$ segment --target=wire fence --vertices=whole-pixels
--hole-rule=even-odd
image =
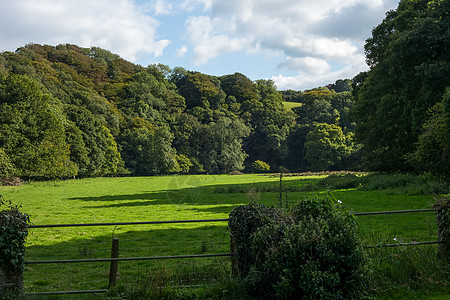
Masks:
[[[231,271],[230,238],[226,223],[229,219],[216,219],[212,220],[195,220],[109,223],[34,225],[30,226],[30,234],[27,246],[24,280],[25,292],[34,295],[92,293],[106,292],[111,282],[112,265],[115,261],[118,265],[114,280],[144,286],[157,288],[169,285],[174,286],[194,286],[208,284],[228,277]],[[353,213],[367,248],[384,248],[438,244],[435,209]],[[118,256],[111,258],[113,239],[119,239]],[[422,214],[419,219],[416,214]]]
[[[383,248],[401,246],[411,246],[431,244],[438,244],[438,231],[436,219],[436,209],[417,209],[415,210],[408,210],[386,211],[370,212],[352,213],[356,217],[360,230],[360,234],[368,248]],[[419,213],[421,217],[417,217]]]
[[[26,255],[26,267],[24,275],[24,284],[26,292],[30,294],[48,294],[50,290],[67,290],[72,292],[90,290],[99,291],[108,287],[111,261],[120,261],[117,276],[118,281],[157,286],[166,285],[184,286],[185,285],[200,284],[222,278],[230,272],[230,258],[229,235],[226,224],[227,219],[215,220],[190,220],[159,222],[97,223],[85,224],[30,225],[30,235]],[[111,258],[112,237],[120,239],[119,257]],[[72,237],[69,239],[57,238],[54,244],[47,243],[55,236],[60,237]]]

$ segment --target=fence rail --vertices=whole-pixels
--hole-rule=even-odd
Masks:
[[[62,260],[54,260],[32,261],[26,261],[25,264],[42,264],[65,263],[83,263],[102,262],[125,261],[151,260],[175,259],[194,258],[220,257],[232,256],[232,253],[219,253],[217,254],[209,254],[187,255],[165,256],[138,257],[131,257],[111,258],[89,259],[84,259]]]
[[[417,209],[413,210],[406,210],[388,211],[370,212],[361,212],[357,213],[352,212],[353,215],[356,216],[378,215],[387,214],[396,214],[411,213],[428,212],[437,211],[437,209]]]
[[[158,221],[136,222],[129,222],[107,223],[95,223],[73,224],[61,224],[39,225],[29,225],[28,228],[49,228],[72,227],[81,227],[104,226],[111,226],[134,225],[145,225],[166,224],[189,223],[197,223],[216,222],[229,221],[228,217],[227,219],[213,219],[191,220],[184,220],[162,221]]]
[[[25,261],[25,264],[31,265],[36,264],[54,264],[77,263],[111,262],[109,285],[114,284],[116,279],[117,265],[118,261],[160,260],[169,259],[190,259],[197,258],[220,257],[232,257],[233,253],[200,254],[196,255],[183,255],[161,256],[137,257],[118,257],[118,248],[114,251],[114,238],[111,258],[87,259],[57,260],[47,260]],[[229,221],[229,218],[223,219],[212,219],[190,220],[156,221],[134,222],[100,223],[68,224],[29,225],[29,229],[42,228],[80,227],[107,226],[118,226],[141,225],[172,224],[195,223],[202,223],[225,222]],[[363,216],[380,215],[393,214],[416,213],[430,212],[437,211],[437,209],[416,209],[414,210],[380,211],[378,212],[352,212],[351,214],[355,216]],[[425,241],[423,242],[416,242],[373,245],[367,246],[367,248],[382,248],[404,246],[413,246],[435,244],[439,244],[441,241]],[[30,293],[27,295],[48,295],[71,294],[98,293],[107,292],[107,290],[86,290],[82,291],[64,291],[46,292]],[[118,246],[118,238],[117,240],[117,248]]]

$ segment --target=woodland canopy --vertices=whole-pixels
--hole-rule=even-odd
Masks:
[[[12,52],[0,52],[0,178],[12,176],[41,179],[100,176],[111,174],[151,175],[177,173],[228,173],[234,171],[253,171],[256,162],[273,171],[287,168],[292,171],[358,169],[382,171],[426,171],[450,176],[450,41],[449,0],[402,0],[396,10],[388,12],[385,19],[373,31],[365,46],[369,71],[358,74],[353,80],[339,80],[326,86],[304,91],[278,91],[272,80],[252,80],[240,73],[215,76],[190,71],[180,67],[170,68],[164,65],[150,65],[145,67],[129,62],[106,50],[98,48],[84,48],[69,44],[56,46],[29,44]],[[293,108],[287,108],[286,102],[298,102]]]

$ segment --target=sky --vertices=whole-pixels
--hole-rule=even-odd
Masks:
[[[0,0],[0,51],[11,51],[30,43],[53,45],[70,43],[85,47],[101,47],[121,56],[125,59],[143,66],[160,62],[172,68],[179,66],[189,70],[219,76],[240,72],[252,80],[263,79],[273,79],[279,90],[304,90],[332,83],[339,79],[351,78],[368,68],[365,62],[364,47],[365,40],[371,36],[371,30],[383,20],[386,12],[397,8],[398,0]]]

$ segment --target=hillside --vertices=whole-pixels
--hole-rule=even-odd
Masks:
[[[239,73],[218,77],[189,71],[179,67],[172,69],[163,65],[152,65],[145,67],[131,63],[106,50],[98,48],[82,48],[75,45],[62,45],[54,46],[29,44],[13,52],[0,53],[0,177],[15,176],[40,179],[95,176],[110,174],[146,175],[176,173],[225,173],[242,170],[251,171],[250,165],[256,160],[266,161],[275,171],[281,166],[296,171],[310,169],[319,170],[345,168],[350,165],[349,159],[355,148],[351,139],[352,125],[348,119],[348,111],[352,103],[349,90],[340,92],[325,87],[299,93],[303,106],[287,110],[282,101],[290,92],[279,92],[271,80],[252,81],[244,75]],[[322,157],[309,156],[306,150],[324,146],[319,144],[322,135],[330,136],[339,146],[326,145]],[[318,124],[327,124],[316,130],[307,144],[307,134],[315,130]]]

